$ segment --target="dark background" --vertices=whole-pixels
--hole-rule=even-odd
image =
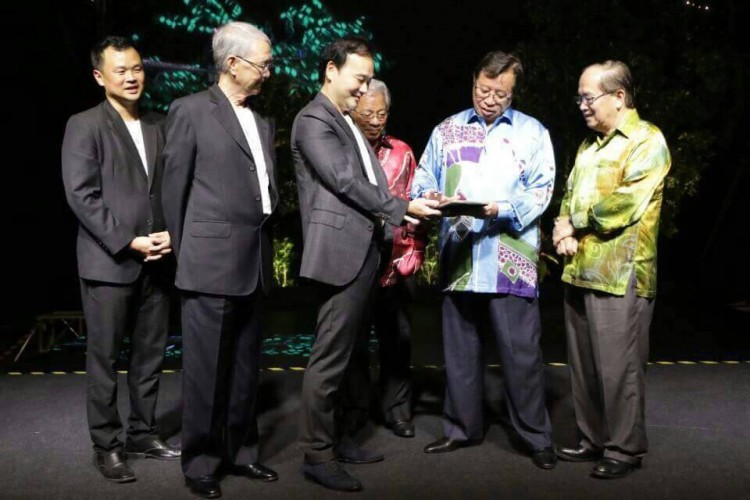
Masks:
[[[2,256],[4,293],[1,302],[0,339],[17,336],[28,330],[36,315],[52,311],[80,309],[75,257],[75,222],[65,202],[60,175],[59,151],[67,117],[98,103],[103,95],[91,76],[87,50],[103,32],[116,34],[145,33],[140,52],[148,54],[148,45],[175,38],[172,48],[178,55],[182,44],[174,34],[156,32],[154,12],[180,11],[182,3],[176,0],[130,2],[110,0],[103,14],[91,0],[43,0],[9,5],[5,23],[17,24],[12,31],[6,27],[3,95],[11,107],[4,124],[5,176],[2,192],[2,212],[9,224],[3,235]],[[445,117],[470,106],[471,70],[482,55],[491,49],[521,50],[522,57],[538,52],[578,61],[553,73],[525,58],[527,88],[542,93],[551,80],[563,80],[573,96],[581,69],[588,63],[627,56],[618,48],[627,45],[630,27],[615,33],[597,28],[596,15],[586,24],[590,12],[605,16],[609,5],[622,11],[624,2],[548,2],[548,24],[561,32],[559,44],[535,45],[540,11],[528,11],[524,2],[394,1],[367,2],[331,0],[325,2],[336,18],[347,20],[366,15],[377,46],[390,64],[378,75],[390,85],[394,100],[388,131],[410,143],[419,156],[433,127]],[[660,259],[661,298],[675,317],[692,314],[708,303],[721,313],[721,307],[747,299],[747,252],[741,244],[749,224],[747,139],[750,128],[745,80],[733,76],[731,98],[705,103],[717,115],[717,146],[711,164],[706,166],[696,194],[682,205],[675,237],[661,240]],[[749,62],[743,27],[734,24],[748,12],[745,2],[713,1],[711,15],[678,20],[688,29],[705,35],[701,42],[722,44],[731,60]],[[587,132],[571,101],[563,114],[540,105],[530,90],[515,102],[517,108],[539,118],[548,126],[557,149],[559,137],[574,136],[579,142]],[[656,28],[650,33],[639,33],[633,43],[644,53],[663,44],[653,19],[661,2],[627,2],[633,18]],[[290,2],[241,2],[249,19],[268,23],[279,37],[283,32],[275,19]],[[701,96],[691,95],[676,103],[674,109],[689,121]],[[579,57],[566,53],[566,35],[590,48]],[[651,72],[651,78],[669,79],[680,69],[667,64]],[[746,338],[725,338],[727,352],[748,344]],[[558,157],[558,177],[562,180],[570,166],[570,157]],[[723,133],[720,117],[731,114],[738,125]],[[673,51],[676,59],[691,49],[677,45],[658,49]],[[708,71],[722,71],[727,61],[708,62]],[[559,294],[559,287],[551,286],[551,293]],[[566,32],[567,25],[576,27],[576,31]],[[646,89],[650,81],[639,81]],[[641,109],[643,118],[653,119]],[[747,314],[739,319],[745,326]]]

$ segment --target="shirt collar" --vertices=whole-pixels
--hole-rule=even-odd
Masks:
[[[628,137],[636,130],[638,122],[641,121],[636,109],[628,109],[623,115],[621,119],[616,128],[616,129],[625,136]]]
[[[508,123],[512,125],[513,123],[513,118],[514,110],[509,106],[491,125],[493,127],[502,121],[506,121]],[[476,122],[484,123],[484,119],[476,113],[476,111],[473,107],[469,109],[466,122],[468,124]]]
[[[383,134],[378,140],[375,144],[373,148],[376,153],[382,148],[393,149],[393,146],[391,142],[391,136],[387,135],[388,134]]]
[[[640,120],[639,116],[636,109],[628,109],[624,113],[615,129],[607,135],[603,136],[598,134],[596,136],[596,142],[599,148],[604,147],[615,135],[620,134],[627,138],[635,131]]]

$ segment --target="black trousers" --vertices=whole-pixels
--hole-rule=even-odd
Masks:
[[[444,352],[447,384],[443,418],[444,435],[458,441],[483,439],[483,419],[484,371],[481,339],[479,335],[479,325],[489,324],[499,351],[505,386],[505,398],[513,427],[532,450],[551,446],[551,426],[544,399],[544,368],[540,345],[541,327],[537,300],[508,295],[457,292],[445,294],[442,311]]]
[[[190,479],[216,474],[221,464],[247,465],[258,461],[258,430],[255,411],[262,337],[261,332],[262,303],[259,290],[249,296],[241,297],[220,296],[183,292],[182,300],[183,373],[182,458],[182,469],[185,476]]]
[[[87,384],[87,414],[90,433],[96,452],[112,451],[122,448],[123,442],[120,435],[123,429],[117,406],[117,378],[116,365],[123,340],[129,333],[130,337],[130,354],[127,381],[130,398],[130,413],[128,419],[127,438],[134,441],[158,435],[158,427],[155,416],[160,376],[168,332],[170,283],[168,278],[155,271],[156,267],[146,264],[137,281],[127,286],[80,279],[82,302],[87,329],[87,353],[86,362]]]
[[[318,312],[315,340],[304,377],[301,400],[299,445],[309,463],[320,463],[334,459],[333,447],[343,431],[336,418],[341,409],[341,396],[347,392],[345,380],[349,374],[357,372],[360,367],[349,363],[356,345],[362,345],[365,331],[363,324],[369,314],[381,252],[373,240],[361,270],[352,282],[342,287],[319,284],[321,303]]]
[[[380,404],[385,422],[390,423],[397,420],[412,420],[411,333],[408,306],[414,299],[414,278],[410,277],[400,280],[392,286],[375,288],[372,311],[372,323],[378,340]],[[350,376],[345,379],[348,385],[344,399],[346,425],[350,426],[350,432],[355,432],[366,425],[369,412],[372,391],[369,366],[369,323],[365,322],[364,331],[356,346],[350,362],[351,371]]]

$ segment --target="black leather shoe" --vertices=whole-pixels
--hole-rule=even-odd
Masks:
[[[558,457],[563,460],[573,462],[584,462],[598,460],[602,458],[602,451],[591,450],[582,446],[575,448],[567,448],[563,447],[557,448],[556,452]]]
[[[129,455],[140,458],[151,458],[161,460],[179,460],[181,456],[181,451],[168,445],[157,437],[151,437],[136,442],[128,440],[125,445],[125,450]]]
[[[207,498],[212,499],[222,497],[222,492],[216,477],[212,475],[208,475],[193,479],[186,478],[185,483],[193,494],[203,498]]]
[[[104,478],[110,481],[118,483],[122,483],[135,481],[136,477],[134,472],[127,463],[127,456],[122,450],[115,450],[108,452],[97,452],[95,455],[94,463],[97,468]]]
[[[335,460],[331,460],[326,462],[318,464],[314,464],[302,463],[301,471],[306,478],[315,482],[329,489],[340,491],[346,491],[353,492],[362,490],[363,486],[361,482],[346,472],[340,464]]]
[[[610,458],[602,458],[595,466],[590,474],[594,477],[605,479],[614,479],[626,476],[640,466],[640,463],[629,463]]]
[[[340,462],[355,464],[367,464],[379,462],[384,460],[384,454],[377,452],[359,448],[352,444],[340,444],[334,447],[335,458]]]
[[[414,426],[412,422],[408,420],[396,420],[392,422],[387,426],[393,431],[395,436],[406,438],[410,438],[415,436],[415,430]]]
[[[275,481],[278,479],[278,474],[273,470],[259,463],[243,465],[233,465],[229,470],[230,473],[234,475],[240,475],[250,479],[268,482]]]
[[[429,444],[424,447],[424,453],[445,453],[454,451],[459,448],[466,446],[466,443],[462,441],[458,441],[447,437],[443,437]]]
[[[557,462],[557,457],[553,448],[549,446],[548,448],[538,449],[532,451],[532,462],[539,468],[548,470],[552,469],[556,466]]]

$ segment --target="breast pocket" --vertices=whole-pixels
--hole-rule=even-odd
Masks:
[[[597,190],[603,197],[615,190],[620,184],[622,180],[623,166],[619,162],[603,160],[600,160],[597,165],[596,170],[596,183]]]

